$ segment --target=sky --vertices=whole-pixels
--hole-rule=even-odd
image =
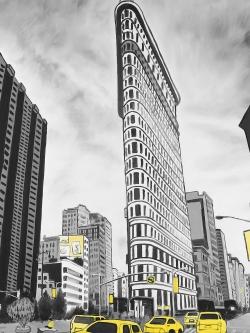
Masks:
[[[126,272],[125,256],[126,252],[126,222],[124,218],[125,196],[122,132],[122,119],[118,117],[117,102],[117,81],[114,9],[118,1],[110,0],[0,0],[0,51],[5,59],[15,70],[17,79],[25,85],[29,98],[38,106],[41,114],[48,122],[42,225],[42,235],[56,235],[61,233],[62,213],[63,209],[83,204],[92,212],[99,212],[111,221],[113,229],[113,266]],[[250,102],[250,1],[240,0],[185,0],[137,0],[153,33],[181,97],[181,102],[177,109],[177,117],[180,127],[180,138],[186,191],[206,191],[214,202],[215,215],[228,215],[250,219],[250,155],[244,133],[238,126]],[[250,274],[250,264],[247,259],[242,231],[250,228],[250,224],[228,219],[217,222],[217,226],[225,232],[228,252],[239,258]]]

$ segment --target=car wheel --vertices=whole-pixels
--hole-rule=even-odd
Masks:
[[[183,332],[180,328],[178,332],[179,333],[183,333]]]
[[[171,333],[176,333],[175,330],[172,329],[168,332]]]

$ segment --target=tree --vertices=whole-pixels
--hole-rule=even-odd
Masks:
[[[52,308],[53,310],[53,315],[55,319],[59,319],[59,320],[64,318],[66,311],[66,302],[63,293],[61,289],[59,289],[56,299],[53,302]]]
[[[18,322],[20,326],[20,331],[21,331],[26,328],[28,323],[33,319],[34,313],[34,305],[30,300],[30,299],[26,297],[22,297],[24,298],[18,299],[12,303],[7,307],[7,312],[9,316],[14,322]]]
[[[11,320],[7,313],[7,306],[16,300],[13,297],[9,295],[5,295],[1,305],[0,318],[0,322],[6,323],[11,321]]]
[[[47,320],[50,318],[52,311],[52,302],[50,297],[47,292],[46,290],[43,295],[40,299],[38,303],[38,308],[39,316],[41,320]]]

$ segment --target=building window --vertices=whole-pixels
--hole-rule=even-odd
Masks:
[[[137,153],[138,149],[137,151],[137,142],[132,142],[132,153]]]
[[[139,184],[139,174],[140,173],[136,172],[134,174],[134,184]]]
[[[131,135],[132,137],[136,137],[136,130],[137,129],[133,128],[131,130]]]
[[[133,89],[130,89],[129,92],[129,98],[133,98],[134,97],[134,93]]]
[[[139,205],[135,205],[135,215],[137,216],[141,216],[141,206]]]
[[[135,188],[134,191],[134,200],[139,200],[140,198],[140,190],[137,188]]]
[[[137,158],[133,158],[132,161],[132,166],[133,168],[137,168],[138,167]]]

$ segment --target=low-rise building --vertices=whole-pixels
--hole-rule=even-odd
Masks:
[[[39,263],[38,268],[37,300],[40,298],[42,293],[46,290],[49,295],[52,296],[52,288],[61,289],[66,300],[67,312],[77,307],[81,307],[87,311],[88,309],[88,278],[85,274],[83,267],[69,259],[62,259],[58,262],[52,262],[44,264]]]
[[[65,297],[67,305],[67,311],[77,306],[80,306],[87,311],[89,299],[88,297],[89,281],[89,241],[85,235],[70,235],[68,236],[58,236],[44,237],[43,240],[40,244],[39,265],[38,274],[37,297],[38,300],[46,289],[49,295],[51,295],[51,288],[61,288]]]

